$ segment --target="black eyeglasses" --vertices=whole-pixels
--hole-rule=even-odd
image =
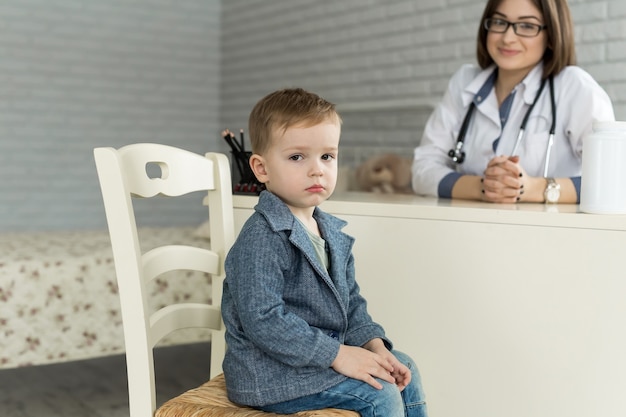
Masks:
[[[488,31],[496,33],[504,33],[508,30],[509,26],[512,26],[515,34],[522,37],[536,37],[547,26],[526,22],[511,22],[497,18],[490,18],[484,20],[484,28]]]

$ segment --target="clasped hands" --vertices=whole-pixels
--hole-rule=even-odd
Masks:
[[[496,203],[515,203],[524,200],[525,184],[528,177],[526,173],[519,163],[519,156],[496,156],[490,160],[485,170],[481,179],[482,197],[484,201]]]
[[[411,382],[411,372],[409,368],[398,360],[385,346],[381,339],[373,339],[361,347],[355,346],[341,345],[337,356],[331,365],[335,371],[351,378],[363,381],[377,389],[383,388],[377,378],[396,385],[401,391]]]

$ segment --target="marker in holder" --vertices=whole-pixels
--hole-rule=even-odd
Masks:
[[[227,129],[221,133],[223,137],[231,149],[231,154],[233,189],[233,194],[241,194],[258,195],[261,191],[265,189],[265,184],[258,182],[249,164],[249,159],[253,152],[245,151],[245,143],[243,129],[240,130],[240,138],[238,141],[233,133]]]

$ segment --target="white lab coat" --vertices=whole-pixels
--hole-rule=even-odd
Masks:
[[[427,122],[420,145],[415,150],[412,171],[413,189],[417,194],[439,196],[439,184],[444,177],[455,171],[461,174],[482,175],[490,159],[497,155],[510,155],[513,150],[522,121],[540,86],[543,66],[540,62],[516,88],[516,92],[508,120],[503,128],[500,120],[498,104],[494,89],[489,94],[476,108],[466,135],[464,149],[467,155],[463,164],[455,164],[447,154],[455,147],[461,124],[472,100],[496,67],[483,70],[473,65],[464,65],[451,78],[447,91]],[[577,177],[581,176],[583,139],[591,132],[593,121],[614,121],[613,105],[607,94],[589,74],[579,67],[570,66],[563,69],[554,79],[556,110],[556,131],[550,159],[548,177]],[[552,122],[551,100],[548,81],[528,120],[524,137],[517,151],[522,166],[530,176],[543,176],[549,132]],[[494,141],[500,137],[495,153],[493,149]]]

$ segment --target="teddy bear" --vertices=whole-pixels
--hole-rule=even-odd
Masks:
[[[411,170],[412,160],[393,153],[386,153],[371,157],[357,167],[355,175],[356,182],[360,190],[382,193],[412,193],[411,184]]]

